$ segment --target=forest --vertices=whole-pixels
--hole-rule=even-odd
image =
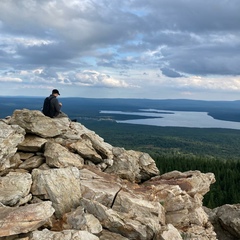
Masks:
[[[239,122],[240,125],[240,101],[206,101],[184,100],[161,100],[139,99],[96,99],[74,98],[63,98],[59,100],[63,103],[65,113],[67,113],[70,119],[75,119],[89,129],[94,131],[112,145],[125,148],[149,153],[156,162],[161,174],[174,170],[182,171],[198,170],[204,173],[211,172],[215,174],[216,182],[212,184],[210,192],[204,196],[204,205],[210,208],[214,208],[224,204],[229,204],[240,203],[240,191],[239,187],[240,177],[240,150],[239,146],[240,140],[240,130],[217,128],[201,128],[165,127],[117,123],[116,120],[135,119],[139,116],[129,115],[101,114],[100,110],[125,111],[125,112],[138,111],[142,108],[183,111],[204,111],[216,119]],[[11,115],[15,109],[20,109],[25,108],[33,110],[41,110],[42,105],[44,98],[37,97],[33,98],[27,97],[0,97],[0,118]]]

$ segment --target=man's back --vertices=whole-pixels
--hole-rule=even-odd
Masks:
[[[56,98],[56,97],[52,95],[50,96],[45,98],[43,106],[43,110],[42,111],[44,115],[52,118],[54,117],[55,113],[54,109],[52,105],[53,105],[52,103],[54,98]]]

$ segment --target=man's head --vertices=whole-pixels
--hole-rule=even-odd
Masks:
[[[53,89],[52,91],[52,95],[56,95],[54,96],[60,95],[59,91],[57,89]]]

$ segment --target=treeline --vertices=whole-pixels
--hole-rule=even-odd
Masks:
[[[240,131],[231,129],[213,129],[170,127],[163,127],[132,124],[119,124],[113,121],[103,120],[99,121],[93,120],[89,120],[80,119],[79,121],[88,128],[94,131],[102,137],[103,137],[105,141],[115,146],[123,147],[127,149],[132,149],[147,152],[151,154],[159,154],[172,152],[184,154],[189,154],[191,153],[197,156],[212,156],[218,159],[236,160],[240,161],[240,150],[239,146],[240,138]]]
[[[215,183],[211,185],[211,190],[204,196],[203,205],[209,208],[214,208],[226,204],[233,204],[240,203],[240,190],[239,192],[240,174],[239,170],[240,168],[240,162],[228,160],[228,161],[219,160],[209,157],[200,157],[192,155],[163,154],[156,156],[151,156],[155,159],[157,167],[159,168],[161,174],[175,170],[182,172],[192,170],[198,170],[204,173],[208,173],[209,172],[214,173],[216,179]]]

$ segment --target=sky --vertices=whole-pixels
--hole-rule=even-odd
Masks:
[[[206,1],[198,0],[0,0],[0,96],[48,96],[52,89],[58,89],[62,97],[115,98],[185,99],[216,100],[240,100],[240,0],[210,0]]]

